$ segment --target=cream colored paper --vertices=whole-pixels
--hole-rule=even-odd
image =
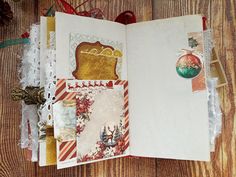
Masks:
[[[191,79],[185,79],[179,76],[176,71],[176,63],[178,58],[178,54],[181,49],[188,48],[188,43],[187,32],[198,32],[202,31],[202,16],[196,15],[153,21],[134,24],[127,26],[127,46],[129,93],[130,127],[130,137],[131,155],[139,156],[191,160],[209,160],[210,150],[209,152],[208,126],[207,91],[196,92],[192,92]]]

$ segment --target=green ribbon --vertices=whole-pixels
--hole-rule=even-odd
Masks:
[[[51,16],[55,16],[55,12],[53,8],[54,6],[53,4],[48,10],[45,15],[47,17]]]
[[[0,48],[4,48],[9,46],[21,44],[29,44],[30,43],[30,39],[28,38],[19,38],[17,39],[11,39],[0,42]]]

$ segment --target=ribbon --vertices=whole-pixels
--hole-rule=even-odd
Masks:
[[[64,13],[73,14],[77,14],[76,10],[68,3],[66,1],[62,0],[55,0],[58,5]]]
[[[53,8],[54,6],[53,4],[47,11],[47,12],[43,15],[47,17],[50,16],[54,16],[55,12]]]
[[[127,24],[136,23],[136,17],[132,11],[124,11],[124,12],[117,16],[116,20],[115,18],[115,22],[116,22],[127,25]]]
[[[29,44],[30,43],[30,39],[28,38],[19,38],[17,39],[11,39],[0,42],[0,48],[4,48],[9,46],[21,44]]]

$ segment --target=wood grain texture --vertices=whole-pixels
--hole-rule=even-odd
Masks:
[[[24,152],[19,148],[20,131],[19,127],[21,118],[20,117],[20,104],[12,102],[9,97],[11,88],[15,86],[19,85],[17,74],[17,64],[19,59],[18,57],[21,53],[22,46],[18,45],[19,46],[8,47],[0,50],[0,116],[0,177],[6,177],[14,176],[23,177],[27,174],[30,176],[34,176],[36,172],[35,169],[35,163],[26,162]],[[19,38],[22,33],[25,32],[34,21],[34,4],[32,0],[28,0],[17,3],[9,2],[14,12],[14,18],[10,25],[6,27],[0,28],[0,41],[11,38]]]
[[[214,45],[218,54],[219,58],[223,65],[228,81],[228,86],[219,90],[223,114],[223,123],[222,134],[217,139],[215,152],[211,154],[211,162],[209,163],[187,161],[157,160],[157,166],[158,176],[162,177],[163,176],[174,177],[178,176],[183,177],[197,177],[202,176],[206,177],[210,176],[219,177],[236,177],[236,122],[235,120],[236,116],[235,112],[236,92],[236,74],[236,60],[235,62],[236,54],[236,0],[230,0],[187,0],[157,0],[153,2],[153,17],[157,19],[192,14],[204,14],[208,19],[208,25],[213,31]]]
[[[21,54],[22,46],[16,46],[0,49],[0,70],[1,74],[0,81],[0,177],[65,177],[70,176],[87,177],[111,177],[115,176],[120,177],[220,177],[236,177],[236,119],[235,111],[236,89],[235,85],[236,81],[235,73],[236,71],[236,63],[235,59],[236,55],[236,4],[235,0],[155,0],[124,0],[93,0],[91,3],[81,7],[81,10],[93,7],[98,7],[104,10],[105,17],[110,20],[114,20],[119,13],[125,10],[130,10],[134,11],[137,17],[138,21],[150,20],[152,18],[164,18],[189,14],[195,14],[200,13],[207,16],[209,25],[213,30],[216,50],[225,69],[229,85],[224,89],[219,90],[222,105],[223,115],[223,125],[222,134],[217,140],[215,153],[212,152],[211,163],[157,159],[143,158],[123,158],[96,163],[60,170],[56,170],[56,166],[46,167],[38,167],[37,163],[27,162],[22,151],[18,145],[20,134],[19,126],[20,122],[20,105],[9,100],[9,92],[12,87],[19,85],[17,77],[17,64],[20,60],[16,57]],[[0,41],[10,38],[17,38],[30,27],[32,23],[38,21],[43,9],[48,7],[55,2],[52,0],[22,0],[18,3],[8,0],[14,12],[14,19],[8,27],[0,28]],[[78,5],[81,1],[67,1],[74,5]]]
[[[0,52],[1,59],[0,60],[1,75],[0,82],[0,98],[0,123],[0,177],[71,177],[97,177],[110,177],[114,176],[121,177],[125,177],[144,176],[151,177],[156,174],[156,163],[155,159],[150,159],[146,158],[141,160],[137,159],[125,158],[105,161],[88,165],[84,165],[77,167],[70,168],[62,170],[57,170],[56,166],[44,167],[39,167],[37,163],[27,162],[22,151],[18,145],[20,137],[20,131],[19,127],[20,123],[20,107],[19,103],[13,103],[9,98],[10,89],[14,86],[18,86],[19,82],[17,78],[17,63],[19,63],[18,55],[21,55],[22,46],[16,46],[3,49]],[[14,3],[10,0],[7,0],[12,7],[14,14],[14,19],[8,27],[1,28],[0,40],[19,37],[24,32],[28,29],[33,22],[38,22],[44,8],[48,8],[55,2],[52,0],[38,0],[22,0],[18,3]],[[118,14],[125,10],[131,10],[135,12],[138,21],[151,20],[152,16],[152,11],[151,0],[128,0],[130,1],[122,0],[93,0],[91,4],[87,4],[79,10],[89,10],[90,7],[97,7],[103,9],[106,18],[113,21]],[[67,1],[75,6],[81,3],[83,1],[74,1]]]

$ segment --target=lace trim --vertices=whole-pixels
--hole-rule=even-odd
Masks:
[[[42,109],[42,121],[47,121],[47,125],[53,125],[53,119],[52,104],[55,98],[56,80],[56,60],[55,41],[55,32],[50,32],[50,47],[45,51],[47,52],[45,66],[45,77],[46,75],[45,84],[45,92],[44,96],[46,99],[46,101]]]
[[[214,151],[215,141],[216,137],[221,133],[222,121],[222,113],[220,107],[219,95],[218,94],[216,89],[218,78],[211,78],[210,80],[209,78],[207,82],[209,98],[208,101],[208,108],[209,122],[209,126],[210,144],[211,150]]]
[[[19,72],[21,78],[20,82],[23,89],[27,86],[39,86],[40,82],[40,71],[39,67],[40,63],[39,52],[39,25],[32,24],[30,32],[30,45],[25,45],[24,48],[22,59],[22,64],[20,69]],[[37,121],[38,123],[37,106],[35,105],[26,105],[22,102],[22,112],[21,133],[21,147],[23,148],[27,148],[31,150],[32,150],[32,156],[31,160],[33,161],[37,161],[38,159],[38,134]],[[29,123],[30,132],[28,132],[28,125]]]

